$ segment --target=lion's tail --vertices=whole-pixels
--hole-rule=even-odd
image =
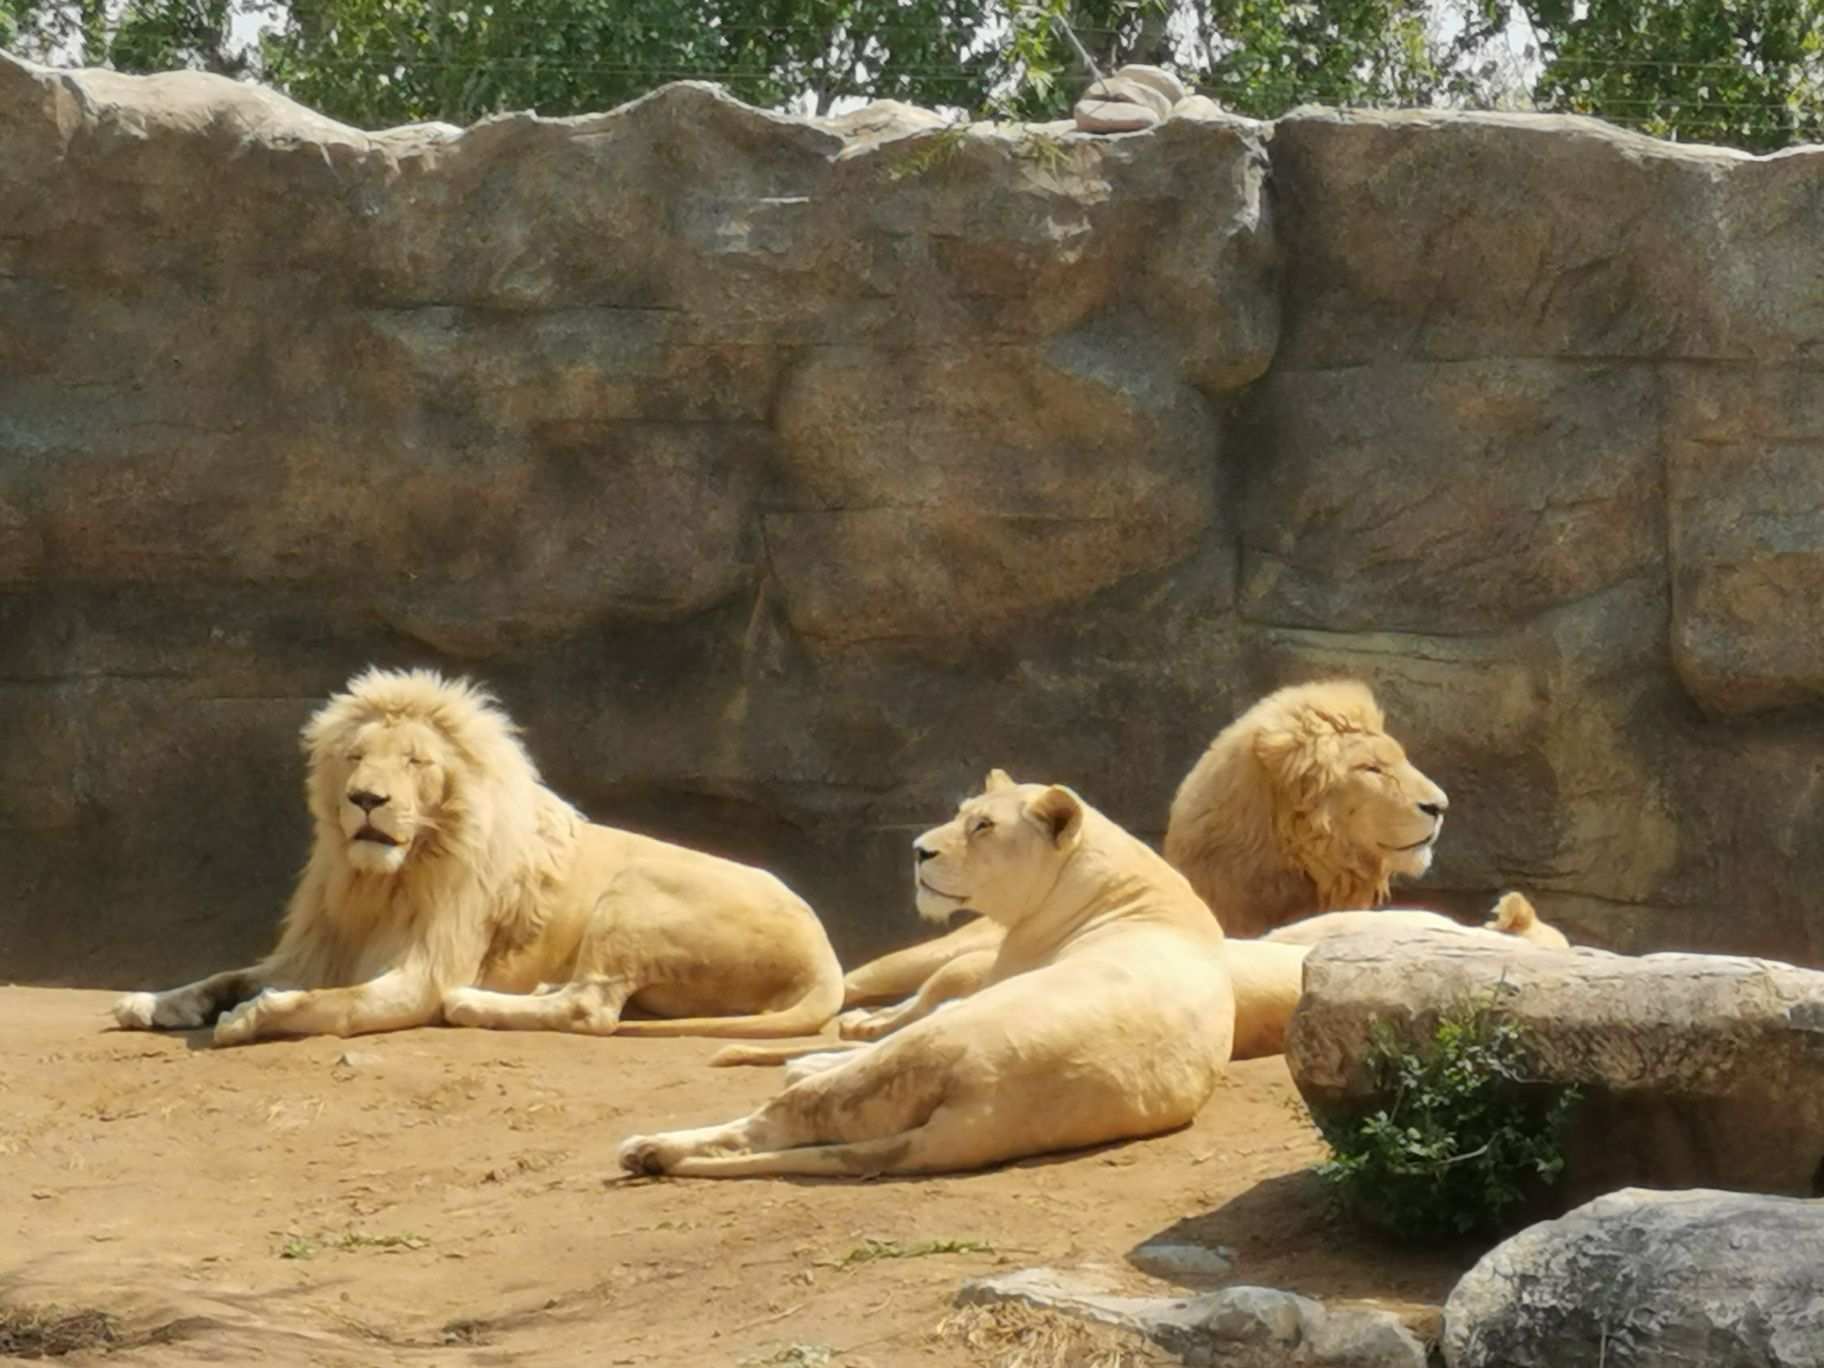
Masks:
[[[710,1058],[709,1063],[712,1067],[749,1066],[781,1066],[815,1054],[849,1052],[864,1048],[868,1042],[824,1039],[806,1043],[789,1045],[725,1046]]]
[[[1523,936],[1537,923],[1537,913],[1530,901],[1522,894],[1516,891],[1510,891],[1502,896],[1495,906],[1487,928],[1512,935]]]
[[[817,1035],[842,1006],[843,988],[840,978],[819,978],[816,984],[797,1001],[777,1011],[735,1016],[621,1020],[616,1029],[616,1035],[639,1037],[672,1037],[685,1036],[753,1038],[768,1039]]]

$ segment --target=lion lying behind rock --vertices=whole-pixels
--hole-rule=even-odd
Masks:
[[[1508,892],[1498,900],[1487,923],[1478,927],[1467,926],[1439,914],[1419,910],[1339,911],[1301,920],[1268,932],[1262,943],[1309,947],[1335,937],[1379,929],[1434,930],[1484,937],[1499,934],[1547,948],[1569,948],[1567,936],[1539,918],[1531,902],[1518,892]]]
[[[1220,928],[1183,880],[1161,858],[1064,787],[1014,783],[996,770],[981,795],[965,801],[955,818],[914,842],[920,913],[941,916],[964,900],[1006,930],[1000,957],[1023,968],[876,1044],[821,1060],[756,1112],[724,1125],[629,1138],[620,1148],[621,1166],[633,1173],[715,1177],[919,1173],[965,1170],[1030,1155],[1158,1133],[1189,1122],[1213,1092],[1229,1058],[1234,1011]]]
[[[840,1006],[842,973],[821,924],[805,903],[768,872],[589,822],[542,784],[509,719],[483,691],[426,671],[373,670],[357,677],[306,724],[307,794],[316,834],[310,859],[291,900],[278,946],[262,963],[166,992],[128,994],[114,1008],[122,1028],[193,1028],[215,1022],[215,1043],[236,1044],[264,1037],[389,1031],[444,1021],[454,1025],[646,1035],[791,1036],[816,1032]],[[627,1006],[665,1020],[622,1020]]]

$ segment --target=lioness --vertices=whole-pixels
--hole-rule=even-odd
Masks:
[[[841,1003],[840,966],[816,915],[768,872],[589,822],[544,786],[504,712],[478,687],[429,672],[373,669],[350,681],[303,728],[314,847],[289,906],[277,948],[261,963],[162,993],[131,993],[116,1003],[115,1018],[125,1028],[214,1026],[216,1044],[237,1044],[263,1037],[380,1032],[433,1023],[636,1035],[790,1036],[818,1031]],[[625,1006],[668,1020],[622,1020]]]
[[[620,1148],[620,1164],[631,1173],[726,1177],[784,1174],[851,1175],[960,1171],[1029,1155],[1157,1133],[1187,1123],[1210,1096],[1229,1058],[1233,1007],[1220,930],[1184,880],[1158,856],[1064,787],[1017,783],[995,770],[981,794],[963,803],[954,819],[915,841],[917,900],[921,915],[944,916],[962,899],[1007,930],[991,981],[978,993],[799,1079],[754,1113],[726,1125],[629,1138]]]

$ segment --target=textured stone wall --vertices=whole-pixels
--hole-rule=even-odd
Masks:
[[[1824,962],[1811,890],[1824,874],[1824,388],[1824,153],[1761,158],[1663,145],[1569,119],[1298,113],[1270,126],[1199,116],[1117,139],[1008,128],[954,135],[899,107],[819,123],[759,113],[702,86],[674,86],[608,115],[357,133],[260,90],[208,77],[58,73],[0,60],[0,977],[114,983],[172,978],[261,948],[306,845],[294,732],[316,699],[368,661],[467,670],[497,687],[553,784],[594,815],[770,864],[813,899],[850,958],[911,936],[905,846],[994,765],[1073,783],[1116,817],[1157,836],[1177,779],[1232,711],[1272,684],[1342,669],[1368,679],[1454,806],[1436,872],[1413,900],[1462,907],[1516,884],[1577,936],[1620,948],[1717,948]]]

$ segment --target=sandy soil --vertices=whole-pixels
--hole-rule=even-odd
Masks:
[[[210,1050],[204,1038],[107,1030],[108,993],[0,988],[0,1331],[50,1306],[107,1312],[135,1363],[460,1364],[865,1365],[1008,1363],[1018,1356],[1006,1341],[952,1317],[951,1295],[971,1275],[1034,1264],[1111,1266],[1133,1287],[1169,1292],[1124,1263],[1134,1244],[1165,1233],[1235,1250],[1236,1280],[1343,1298],[1437,1304],[1471,1253],[1405,1254],[1360,1236],[1333,1217],[1308,1167],[1321,1152],[1280,1059],[1241,1063],[1192,1128],[1154,1140],[945,1179],[862,1182],[623,1180],[613,1171],[613,1147],[628,1132],[727,1119],[779,1086],[776,1071],[706,1069],[714,1042],[605,1040],[444,1030]]]

